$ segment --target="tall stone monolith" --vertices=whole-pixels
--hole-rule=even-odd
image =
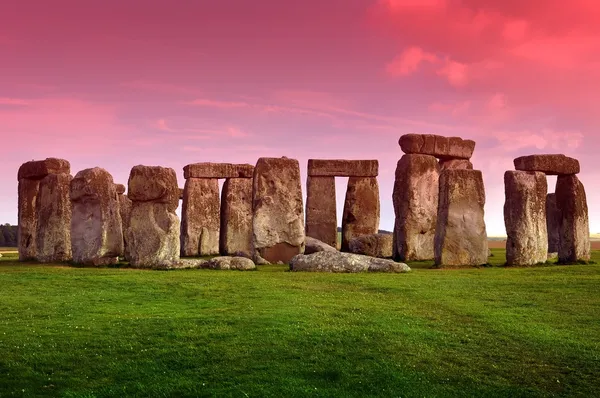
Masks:
[[[335,177],[331,176],[307,176],[307,183],[306,222],[306,235],[319,240],[337,249],[337,221],[336,206]]]
[[[590,234],[586,193],[583,185],[576,175],[559,175],[557,179],[556,192],[556,200],[560,215],[559,246],[558,254],[559,262],[566,263],[571,263],[590,260]]]
[[[560,221],[561,217],[557,206],[556,197],[556,193],[548,193],[546,199],[546,218],[548,237],[548,253],[558,253],[559,249],[560,233]]]
[[[117,258],[123,254],[123,240],[122,223],[116,186],[111,175],[106,170],[97,167],[83,170],[77,173],[71,182],[70,189],[71,200],[73,205],[71,224],[71,244],[74,263],[92,266],[101,266],[119,263]]]
[[[507,265],[528,266],[546,262],[548,254],[548,238],[546,220],[546,206],[547,184],[546,176],[543,172],[507,171],[504,176],[505,192],[504,217],[507,234],[506,251]]]
[[[439,182],[439,204],[434,246],[435,252],[435,264],[440,267],[455,267],[478,266],[486,264],[488,260],[488,247],[487,236],[484,218],[485,192],[482,174],[480,170],[450,169],[441,172]]]
[[[182,213],[181,236],[181,256],[200,256],[219,255],[220,217],[220,210],[219,187],[218,178],[190,178],[186,180],[184,188]]]
[[[396,174],[393,195],[393,201],[396,219],[395,226],[395,241],[397,257],[394,259],[402,261],[429,260],[434,259],[434,242],[438,208],[439,182],[440,167],[436,158],[430,155],[406,154],[397,162]]]
[[[220,254],[224,256],[241,256],[249,258],[253,258],[253,246],[252,242],[253,238],[252,223],[252,179],[248,178],[229,178],[224,181],[221,197],[220,240],[219,238]]]
[[[349,251],[349,242],[354,238],[363,235],[377,234],[380,220],[380,208],[379,187],[378,182],[376,177],[349,177],[348,182],[344,206],[342,224],[342,238],[341,251]]]

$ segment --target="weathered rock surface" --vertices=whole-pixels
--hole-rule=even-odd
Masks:
[[[395,226],[395,237],[397,257],[393,257],[400,261],[430,260],[434,258],[434,244],[438,207],[439,183],[439,165],[435,157],[429,155],[407,154],[400,159],[397,164],[393,195],[393,201],[396,219]]]
[[[174,169],[151,166],[136,166],[132,169],[129,179],[128,196],[132,201],[132,207],[129,225],[125,233],[125,238],[127,242],[127,250],[126,257],[131,266],[142,268],[172,268],[179,262],[180,244],[180,222],[175,212],[178,202],[178,188],[176,175]]]
[[[378,232],[380,217],[380,208],[379,187],[377,178],[373,177],[349,177],[343,212],[342,227],[342,238],[341,251],[349,251],[349,241],[355,237],[374,234]]]
[[[488,255],[488,245],[484,216],[485,193],[482,175],[480,170],[445,170],[440,174],[439,187],[439,204],[435,240],[435,265],[442,267],[480,266],[487,263]]]
[[[546,174],[539,172],[513,171],[507,171],[504,176],[505,192],[504,217],[507,234],[506,251],[507,265],[527,266],[546,262],[548,251],[548,240],[546,220],[546,205],[547,185]]]
[[[33,179],[38,180],[43,178],[50,174],[70,174],[70,164],[67,160],[55,158],[49,158],[39,161],[33,161],[27,162],[21,165],[18,171],[18,180],[25,179]]]
[[[256,266],[254,262],[250,259],[243,257],[230,257],[224,256],[222,257],[215,257],[209,260],[204,264],[203,263],[202,268],[214,269],[219,270],[239,270],[243,271],[252,270],[256,270]]]
[[[253,174],[254,166],[249,164],[236,164],[203,162],[205,163],[197,163],[188,165],[184,167],[184,179],[195,178],[221,179],[228,178],[252,178]]]
[[[179,261],[172,266],[172,268],[181,269],[194,269],[205,268],[205,267],[208,262],[208,260],[202,259],[180,259]]]
[[[407,134],[400,137],[399,144],[403,152],[407,154],[418,154],[431,155],[441,159],[471,159],[475,146],[475,142],[471,140],[464,140],[458,137],[448,137],[436,135],[424,134]]]
[[[546,218],[548,238],[548,253],[558,253],[559,248],[560,234],[560,225],[561,215],[559,210],[557,206],[556,197],[555,193],[547,194],[546,201]]]
[[[36,238],[38,218],[36,211],[36,205],[40,181],[38,180],[20,179],[18,185],[18,241],[19,261],[28,261],[37,259]]]
[[[220,220],[220,209],[219,188],[218,179],[211,179],[191,178],[186,180],[184,191],[184,195],[182,211],[181,238],[181,256],[198,256],[215,255],[219,254]]]
[[[132,202],[126,195],[122,194],[118,195],[119,205],[119,210],[121,218],[121,223],[122,221],[121,227],[123,235],[123,242],[124,246],[123,255],[127,258],[127,251],[128,245],[127,243],[126,232],[129,227],[132,207]]]
[[[337,248],[337,221],[336,206],[335,177],[315,177],[308,175],[307,180],[306,224],[306,235],[324,242],[334,248]]]
[[[376,258],[357,254],[326,251],[322,251],[308,255],[299,254],[290,260],[290,271],[329,272],[340,273],[375,272],[381,272],[400,273],[409,272],[410,268],[405,263],[398,263],[391,260]]]
[[[123,195],[125,193],[126,189],[125,185],[121,184],[115,184],[115,189],[117,194],[119,195]]]
[[[147,202],[162,203],[167,205],[168,210],[175,212],[179,204],[179,191],[176,174],[173,169],[156,166],[147,166],[139,165],[133,167],[130,173],[128,184],[128,197],[134,202]]]
[[[384,258],[391,258],[393,255],[393,234],[388,234],[378,233],[376,234],[359,236],[354,238],[349,241],[349,251],[352,253],[366,255],[371,257]]]
[[[305,245],[305,249],[304,254],[310,254],[322,251],[328,251],[337,252],[338,250],[330,245],[317,239],[313,238],[309,236],[306,236]]]
[[[286,263],[295,255],[304,252],[305,236],[303,202],[299,163],[296,159],[282,158],[260,158],[257,162],[254,172],[253,185],[253,242],[254,248],[258,255],[270,262],[282,261]]]
[[[37,224],[36,233],[36,242],[37,260],[42,263],[70,261],[72,259],[71,240],[71,217],[72,213],[70,197],[70,183],[73,177],[69,174],[49,174],[39,182],[39,192],[36,201]]]
[[[579,261],[590,261],[590,236],[587,201],[584,187],[576,175],[570,175],[568,176],[559,176],[557,180],[556,191],[556,198],[557,204],[560,214],[560,231],[558,256],[561,263],[571,263]]]
[[[252,212],[252,179],[246,178],[231,178],[226,180],[223,186],[221,199],[220,236],[219,245],[221,255],[228,256],[234,255],[252,258],[253,253]]]
[[[335,177],[378,177],[378,160],[352,160],[330,159],[308,159],[308,176]]]
[[[448,160],[442,160],[439,162],[440,170],[453,169],[466,169],[471,170],[473,169],[473,165],[469,160],[463,159],[450,159]]]
[[[119,256],[123,254],[123,237],[117,190],[112,177],[106,170],[97,167],[79,171],[70,183],[70,192],[72,205],[71,234],[71,243],[73,259],[75,263],[92,266],[116,264]]]
[[[567,175],[578,174],[580,171],[580,165],[578,160],[573,158],[568,157],[562,154],[546,154],[544,155],[535,155],[525,156],[514,159],[515,169],[525,171],[537,171],[542,172],[548,175]]]

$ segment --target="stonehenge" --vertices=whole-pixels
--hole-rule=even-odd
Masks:
[[[73,261],[79,264],[94,266],[108,265],[118,263],[118,257],[123,254],[123,239],[122,224],[118,194],[122,186],[117,191],[117,186],[113,182],[113,178],[106,170],[96,167],[78,172],[70,183],[70,196],[72,204],[71,235],[71,242]]]
[[[42,263],[55,262],[65,262],[72,260],[71,241],[71,216],[70,185],[72,177],[70,173],[70,164],[66,159],[48,158],[44,160],[25,162],[18,170],[18,243],[20,261],[34,260]]]
[[[505,176],[506,198],[504,210],[506,227],[508,236],[507,245],[507,265],[533,265],[547,260],[549,253],[558,253],[558,262],[563,263],[574,263],[580,261],[590,261],[590,251],[588,210],[585,190],[577,175],[581,170],[578,160],[559,154],[539,154],[519,157],[514,160],[515,172],[508,171]],[[547,193],[546,175],[558,175],[554,194]]]
[[[193,256],[230,255],[235,253],[248,257],[252,257],[253,251],[251,238],[252,212],[252,181],[254,166],[246,164],[208,163],[197,163],[184,166],[184,177],[186,181],[182,194],[181,255],[187,257]],[[219,197],[218,179],[226,179],[223,189],[223,201]]]
[[[97,167],[81,170],[73,178],[68,160],[53,158],[23,163],[18,170],[18,248],[20,261],[72,262],[88,266],[116,265],[122,256],[134,268],[188,268],[255,269],[255,264],[282,263],[295,264],[295,269],[346,272],[361,270],[385,270],[397,272],[403,261],[432,261],[436,267],[473,267],[487,264],[489,251],[484,217],[486,197],[482,172],[470,162],[476,145],[472,140],[426,134],[405,134],[397,141],[403,153],[396,166],[391,200],[394,212],[394,233],[380,233],[379,161],[374,160],[310,159],[307,165],[306,200],[304,204],[299,161],[285,157],[261,157],[255,164],[195,163],[183,166],[184,188],[179,188],[175,170],[158,166],[137,165],[131,168],[127,185],[117,184],[106,170]],[[580,169],[579,160],[560,154],[536,154],[514,158],[514,169],[504,172],[504,222],[507,234],[506,266],[532,266],[556,257],[559,263],[577,263],[590,261],[590,238],[586,191],[578,176]],[[348,177],[341,223],[341,248],[338,252],[338,225],[335,177]],[[548,193],[547,175],[557,176],[555,193]],[[208,268],[209,261],[183,257],[220,256]],[[370,258],[357,267],[354,254]],[[181,222],[176,213],[180,200],[182,204]],[[341,261],[339,265],[322,263],[334,259]],[[219,189],[219,179],[224,179],[222,193]],[[372,260],[392,258],[391,263]]]

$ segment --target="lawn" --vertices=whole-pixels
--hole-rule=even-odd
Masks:
[[[432,270],[427,263],[411,264],[413,271],[407,274],[326,274],[285,272],[286,266],[264,266],[253,272],[199,270],[147,271],[119,268],[92,269],[16,263],[14,257],[4,256],[0,264],[0,396],[141,396],[231,396],[235,397],[294,396],[331,396],[354,397],[377,396],[429,397],[434,396],[597,396],[600,386],[600,265],[546,266],[527,268],[492,267],[463,270]],[[504,263],[504,250],[494,250],[492,266]],[[600,251],[594,251],[594,260],[600,264]]]

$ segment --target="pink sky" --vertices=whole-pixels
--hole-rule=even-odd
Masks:
[[[17,223],[17,169],[26,160],[62,157],[70,160],[73,172],[100,165],[113,174],[116,182],[126,183],[131,167],[138,164],[174,167],[183,188],[183,165],[198,162],[255,163],[259,157],[293,157],[300,161],[304,190],[308,158],[378,159],[380,164],[381,229],[392,230],[394,217],[391,198],[396,162],[403,155],[396,141],[405,133],[429,133],[473,139],[478,143],[472,161],[483,172],[487,191],[486,220],[489,235],[503,235],[504,171],[513,169],[512,158],[537,153],[563,153],[581,160],[581,178],[587,189],[591,232],[600,233],[598,150],[600,145],[600,3],[596,0],[527,0],[307,0],[296,2],[277,0],[135,0],[106,0],[99,2],[72,0],[3,0],[0,15],[0,132],[4,143],[1,163],[0,222]],[[346,179],[338,179],[338,211],[341,216]],[[551,192],[556,178],[549,179]]]

